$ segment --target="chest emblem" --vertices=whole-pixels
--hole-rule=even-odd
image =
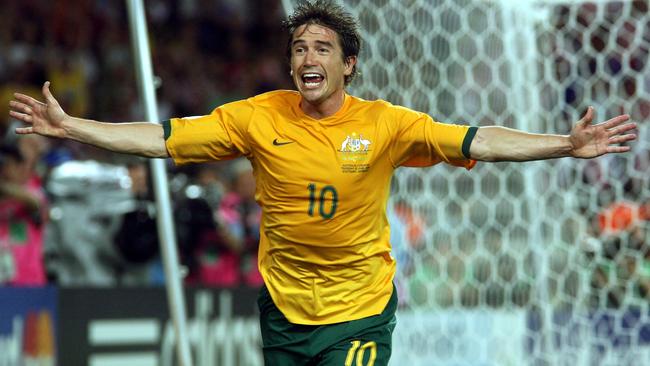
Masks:
[[[347,135],[345,139],[342,141],[341,146],[338,152],[341,163],[341,169],[343,173],[360,173],[367,172],[369,168],[369,153],[371,150],[372,142],[361,134],[354,132]]]
[[[369,147],[373,143],[369,140],[362,137],[364,136],[360,134],[358,136],[354,131],[351,135],[347,135],[346,139],[342,143],[340,151],[343,152],[349,152],[368,151]]]

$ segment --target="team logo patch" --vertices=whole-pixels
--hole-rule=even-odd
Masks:
[[[372,142],[361,134],[357,134],[356,132],[351,132],[342,142],[339,151],[339,155],[342,162],[341,168],[343,173],[352,173],[367,172],[369,168],[368,159],[369,153],[371,150]]]
[[[343,142],[340,151],[343,152],[351,152],[364,151],[368,151],[370,144],[371,146],[371,141],[367,139],[363,138],[363,135],[358,135],[353,132],[352,134],[347,136]]]

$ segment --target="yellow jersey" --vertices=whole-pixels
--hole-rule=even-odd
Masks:
[[[468,148],[476,128],[435,122],[429,115],[381,101],[367,101],[346,94],[342,108],[329,118],[314,119],[306,115],[299,106],[301,98],[299,92],[282,90],[271,92],[221,106],[206,116],[172,119],[164,124],[167,149],[176,164],[197,163],[245,156],[251,161],[256,182],[256,199],[262,209],[258,265],[273,301],[291,323],[312,325],[329,324],[359,319],[381,313],[391,296],[396,263],[390,254],[389,227],[385,212],[393,170],[400,166],[428,166],[441,162],[471,168],[475,162],[468,158]]]

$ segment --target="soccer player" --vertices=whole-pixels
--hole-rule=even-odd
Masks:
[[[172,158],[176,164],[199,163],[245,156],[251,162],[256,180],[256,198],[263,211],[260,231],[259,266],[265,282],[258,299],[265,363],[271,365],[386,365],[390,356],[397,300],[393,284],[395,262],[390,253],[389,230],[385,212],[392,172],[399,166],[429,166],[442,162],[469,169],[478,161],[524,161],[564,157],[593,158],[604,154],[626,152],[631,148],[620,144],[636,139],[633,123],[625,123],[630,116],[621,115],[599,124],[592,125],[592,107],[575,125],[569,135],[534,134],[496,126],[479,128],[434,122],[428,115],[382,101],[366,101],[346,93],[345,87],[355,76],[360,40],[355,19],[333,1],[320,0],[313,2],[300,2],[286,22],[288,33],[287,51],[296,91],[278,90],[220,106],[206,116],[171,119],[160,124],[142,122],[113,124],[72,117],[64,112],[50,91],[48,81],[42,88],[44,102],[16,92],[9,115],[28,125],[15,130],[20,134],[34,134],[71,139],[114,151],[156,158]]]

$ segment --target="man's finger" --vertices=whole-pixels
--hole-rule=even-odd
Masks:
[[[33,132],[33,128],[31,127],[19,127],[15,129],[15,133],[18,134],[32,134]]]
[[[10,111],[9,114],[12,117],[20,121],[27,123],[32,123],[32,116],[27,114],[14,111]]]
[[[609,146],[606,148],[606,152],[609,153],[619,153],[626,152],[630,151],[631,147],[629,146]]]
[[[31,114],[32,113],[32,109],[28,106],[23,103],[18,102],[14,101],[10,101],[9,106],[14,110],[22,112],[27,114]]]
[[[50,91],[49,87],[51,82],[47,81],[46,81],[43,86],[42,88],[42,92],[48,104],[52,104],[56,105],[57,104],[56,100]]]
[[[620,124],[626,121],[620,121],[615,124],[614,127],[609,129],[610,136],[615,134],[619,134],[631,131],[636,130],[637,126],[636,123],[632,123]]]
[[[609,136],[613,136],[623,134],[627,132],[635,130],[638,126],[634,123],[630,123],[628,124],[620,125],[615,127],[608,130]]]
[[[39,106],[44,106],[44,103],[41,102],[37,100],[30,96],[20,93],[14,93],[14,98],[32,107],[33,108],[35,108]]]
[[[580,119],[579,124],[586,125],[591,124],[591,123],[593,119],[593,107],[591,106],[589,106],[584,116]]]
[[[618,144],[634,140],[638,137],[634,134],[627,134],[625,135],[618,135],[610,138],[608,141],[611,144]]]
[[[615,117],[600,124],[601,125],[606,129],[610,129],[615,127],[629,120],[630,116],[626,114],[622,115],[620,115]],[[631,123],[630,125],[634,126],[635,129],[636,125],[637,124]]]

